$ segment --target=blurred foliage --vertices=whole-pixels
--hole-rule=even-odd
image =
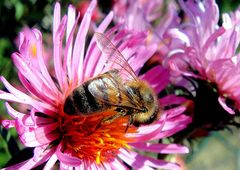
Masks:
[[[227,130],[215,132],[212,132],[211,136],[209,137],[203,138],[198,141],[195,142],[193,146],[192,152],[191,152],[187,155],[185,155],[185,161],[189,170],[203,170],[201,169],[210,170],[239,170],[240,168],[240,153],[239,142],[240,138],[239,133],[239,129],[233,127],[231,133]]]
[[[240,1],[238,0],[216,0],[217,5],[218,4],[220,11],[220,13],[225,13],[230,11],[234,11],[239,7]]]
[[[23,27],[36,27],[40,29],[43,34],[51,32],[53,6],[55,2],[54,0],[0,0],[0,26],[0,75],[4,76],[7,80],[11,82],[18,81],[16,72],[10,57],[13,52],[17,50],[15,44],[15,40],[17,35]],[[13,163],[21,161],[19,160],[12,160],[13,157],[31,157],[32,149],[23,149],[23,147],[20,143],[15,129],[6,130],[0,125],[0,168]],[[217,0],[221,13],[235,10],[240,3],[240,0]],[[61,4],[63,12],[67,10],[67,4],[71,3],[76,4],[80,2],[79,0],[62,0]],[[106,1],[99,1],[102,11],[109,11],[110,7],[111,0]],[[3,102],[0,102],[0,121],[7,116],[5,114],[6,110],[4,106],[3,107]],[[0,88],[4,90],[2,85],[0,85]],[[25,156],[27,152],[29,155]],[[187,160],[189,161],[189,157]]]

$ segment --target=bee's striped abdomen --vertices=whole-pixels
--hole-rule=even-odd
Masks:
[[[64,105],[64,112],[68,114],[78,114],[87,115],[91,114],[95,112],[100,112],[107,109],[112,105],[114,105],[118,104],[121,100],[121,96],[118,87],[119,82],[118,82],[116,77],[117,73],[115,69],[105,73],[93,79],[89,80],[85,82],[74,90],[66,99]],[[113,102],[114,100],[114,103],[110,103]]]
[[[66,99],[64,107],[64,112],[70,114],[86,114],[86,115],[91,113],[101,111],[103,107],[102,103],[99,103],[89,91],[88,88],[89,83],[87,82],[84,83],[73,91],[71,95]]]

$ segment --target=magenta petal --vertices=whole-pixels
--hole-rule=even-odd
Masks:
[[[168,95],[164,97],[159,99],[159,101],[161,106],[174,105],[174,104],[178,105],[183,103],[187,100],[186,98],[174,95],[170,95],[172,94]]]
[[[156,92],[159,92],[164,89],[169,82],[169,71],[166,69],[160,66],[157,66],[153,68],[146,73],[142,76],[141,75],[141,79],[145,80],[146,81],[154,88]]]

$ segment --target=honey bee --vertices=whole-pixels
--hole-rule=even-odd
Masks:
[[[64,112],[71,115],[78,115],[87,116],[97,114],[99,114],[104,111],[108,111],[112,110],[115,114],[103,118],[100,123],[100,126],[105,123],[110,123],[120,117],[129,116],[127,127],[133,125],[137,127],[144,124],[150,124],[158,118],[159,114],[159,105],[157,97],[153,90],[145,81],[138,79],[134,71],[120,52],[116,47],[104,34],[100,33],[94,33],[97,45],[100,49],[103,54],[106,58],[106,62],[105,66],[108,71],[84,82],[79,86],[75,89],[72,92],[66,99],[64,105]]]

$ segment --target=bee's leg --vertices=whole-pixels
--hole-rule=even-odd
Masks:
[[[130,115],[129,118],[128,123],[126,127],[125,132],[126,133],[130,125],[133,124],[133,115]]]
[[[103,123],[111,123],[116,119],[120,117],[126,116],[127,114],[127,112],[123,109],[120,111],[119,111],[115,114],[111,116],[107,117],[103,119],[102,120]]]
[[[115,110],[117,113],[111,116],[104,118],[97,124],[96,129],[100,128],[104,123],[109,123],[107,124],[111,123],[116,119],[120,117],[126,116],[127,114],[127,112],[123,109],[119,107],[120,108],[116,108]]]

